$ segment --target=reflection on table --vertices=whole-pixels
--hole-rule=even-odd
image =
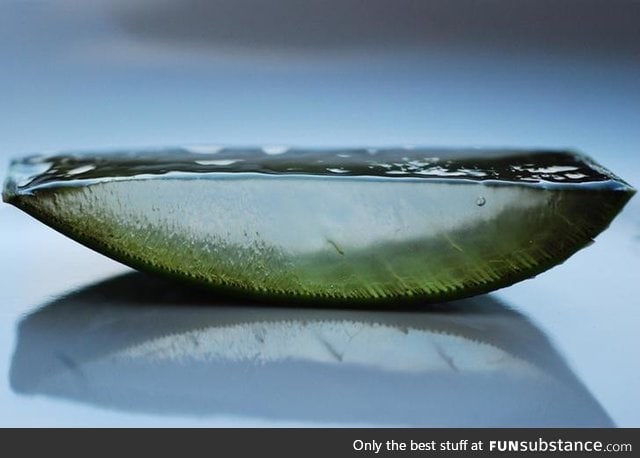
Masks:
[[[613,426],[609,416],[567,366],[545,335],[523,316],[488,296],[417,308],[397,310],[363,310],[300,308],[294,304],[268,305],[217,297],[161,278],[132,273],[91,286],[44,306],[21,322],[10,377],[14,392],[63,398],[119,410],[203,416],[226,415],[292,421],[306,421],[319,424],[453,426]]]

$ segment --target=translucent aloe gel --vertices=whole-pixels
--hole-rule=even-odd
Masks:
[[[254,295],[363,301],[408,298],[444,300],[486,292],[531,277],[565,260],[605,229],[635,192],[628,184],[582,155],[567,152],[408,149],[302,150],[227,149],[204,151],[175,149],[126,153],[35,156],[13,161],[2,197],[52,227],[94,249],[134,267]]]

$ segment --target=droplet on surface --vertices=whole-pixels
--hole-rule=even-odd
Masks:
[[[567,259],[604,230],[635,192],[632,187],[585,156],[563,152],[402,149],[371,149],[325,150],[218,149],[209,155],[203,147],[197,153],[182,149],[103,154],[66,154],[13,161],[2,198],[83,244],[129,265],[220,288],[227,288],[253,295],[356,301],[403,299],[445,300],[482,293],[531,277]],[[474,210],[490,201],[491,205],[479,212]]]

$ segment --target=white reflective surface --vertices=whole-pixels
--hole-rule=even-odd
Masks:
[[[20,395],[65,399],[129,413],[151,413],[161,416],[195,416],[228,420],[230,415],[306,424],[460,426],[538,426],[542,425],[607,426],[612,424],[608,415],[567,366],[545,336],[523,316],[488,295],[423,310],[337,310],[266,306],[214,298],[162,279],[132,273],[95,285],[57,300],[21,320],[10,371],[11,388]]]
[[[300,342],[316,345],[324,325],[299,326],[296,338],[285,337],[284,326],[268,328],[271,353],[247,345],[257,326],[255,322],[216,332],[189,327],[175,330],[187,343],[194,334],[212,347],[194,355],[191,344],[179,345],[182,362],[166,358],[150,372],[144,348],[166,349],[171,342],[162,339],[167,326],[191,319],[199,308],[143,303],[156,298],[153,291],[107,288],[102,293],[83,289],[131,270],[69,240],[12,207],[0,205],[0,374],[0,426],[187,426],[419,424],[609,424],[640,427],[640,365],[635,353],[640,344],[637,282],[640,269],[640,199],[636,196],[598,241],[551,271],[480,300],[485,306],[498,300],[518,312],[473,312],[470,305],[445,318],[468,332],[449,340],[426,325],[402,335],[393,321],[381,329],[367,325],[377,353],[365,355],[370,343],[356,340],[351,347],[362,355],[341,365],[326,347],[300,348]],[[598,23],[619,25],[617,33],[580,34],[579,26],[551,28],[552,46],[530,30],[510,45],[508,34],[475,44],[475,39],[454,40],[456,33],[439,33],[445,42],[414,34],[405,39],[389,31],[382,45],[329,52],[312,37],[310,49],[288,49],[272,39],[272,48],[232,47],[214,34],[206,44],[136,33],[114,12],[121,2],[29,2],[0,0],[0,46],[2,98],[0,105],[0,175],[4,178],[8,157],[49,150],[199,144],[397,145],[401,144],[570,147],[581,149],[637,187],[640,183],[640,86],[637,42],[616,16],[628,16],[604,2]],[[514,327],[527,332],[504,335],[480,360],[506,355],[494,381],[462,362],[484,348],[468,335],[479,326],[491,336]],[[400,361],[418,357],[421,346],[428,346],[421,372],[408,374]],[[203,309],[215,331],[216,313],[239,307],[237,323],[248,304],[219,304],[215,310]],[[121,351],[135,336],[149,343],[134,357],[123,361]],[[231,341],[246,344],[237,355],[257,351],[263,359],[230,359]],[[352,323],[357,312],[316,312],[324,319],[347,313]],[[333,336],[329,346],[342,355],[344,340]],[[282,348],[295,341],[298,352],[293,360]],[[210,377],[214,373],[215,392],[198,383]],[[262,360],[274,352],[287,364]],[[426,323],[442,319],[438,314],[421,318]],[[334,328],[350,334],[353,324]],[[70,304],[60,297],[78,293]],[[189,401],[180,401],[181,386]],[[54,376],[41,369],[55,367]],[[409,46],[423,39],[425,46]]]

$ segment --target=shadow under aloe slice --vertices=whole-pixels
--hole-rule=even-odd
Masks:
[[[582,155],[564,152],[412,149],[296,150],[226,149],[205,153],[179,149],[153,151],[28,157],[12,163],[2,198],[63,233],[96,250],[132,266],[252,295],[369,302],[416,298],[438,301],[483,293],[523,280],[561,263],[605,229],[635,192],[628,184]]]

